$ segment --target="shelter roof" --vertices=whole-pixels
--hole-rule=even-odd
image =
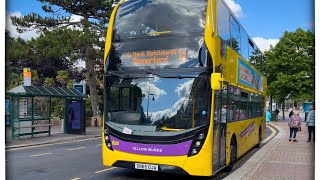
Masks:
[[[13,96],[44,96],[57,97],[82,98],[86,98],[86,95],[83,94],[77,90],[72,88],[72,89],[61,87],[54,87],[34,86],[25,86],[21,85],[7,91],[6,94],[6,95]]]

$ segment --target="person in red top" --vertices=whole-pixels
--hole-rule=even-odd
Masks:
[[[288,125],[290,128],[290,136],[289,141],[291,141],[292,135],[293,133],[293,142],[297,142],[296,138],[296,134],[298,130],[299,127],[300,129],[301,125],[301,119],[299,115],[298,111],[295,111],[293,116],[291,116],[289,122],[288,121]]]

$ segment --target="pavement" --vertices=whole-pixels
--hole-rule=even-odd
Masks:
[[[56,127],[54,126],[51,130],[51,135],[47,134],[35,134],[32,138],[31,135],[21,136],[20,139],[15,139],[13,140],[11,136],[11,131],[10,127],[6,127],[6,141],[5,148],[8,149],[20,148],[23,147],[32,146],[62,142],[72,142],[72,141],[88,139],[92,138],[101,137],[102,128],[100,127],[86,127],[86,131],[85,135],[70,134],[66,134],[62,132],[60,127]]]
[[[298,142],[289,141],[289,137],[290,131],[288,125],[288,117],[286,113],[285,120],[272,121],[268,124],[278,129],[279,133],[266,144],[257,152],[243,165],[241,167],[225,178],[226,180],[245,179],[251,180],[260,179],[284,179],[307,180],[311,180],[315,179],[314,173],[315,173],[315,142],[306,142],[308,139],[308,129],[305,122],[303,121],[301,131],[298,131],[296,138]],[[299,115],[304,117],[304,112]]]

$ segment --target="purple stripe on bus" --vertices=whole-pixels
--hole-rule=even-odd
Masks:
[[[240,136],[241,138],[248,133],[249,130],[254,126],[254,122],[250,123],[250,125],[240,133]]]
[[[123,141],[114,137],[115,136],[110,136],[110,139],[112,143],[112,147],[115,151],[116,150],[129,153],[145,155],[162,156],[180,156],[187,155],[189,151],[192,141],[192,140],[176,144],[146,144],[129,142]]]
[[[248,133],[248,137],[249,136],[254,132],[255,128],[254,126],[253,129],[252,127]]]

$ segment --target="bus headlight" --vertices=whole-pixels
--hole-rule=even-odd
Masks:
[[[196,147],[199,147],[201,144],[200,140],[199,142],[198,140],[195,144]]]
[[[112,145],[110,140],[108,128],[105,128],[104,131],[105,142],[108,149],[113,150]]]
[[[192,153],[191,151],[192,154],[197,154],[198,153],[197,149],[192,149]]]
[[[204,137],[204,133],[200,133],[198,137],[199,140],[202,140]]]
[[[188,156],[192,156],[198,154],[200,151],[204,143],[208,129],[206,128],[201,130],[200,130],[194,135],[194,139],[193,140],[189,151]]]

